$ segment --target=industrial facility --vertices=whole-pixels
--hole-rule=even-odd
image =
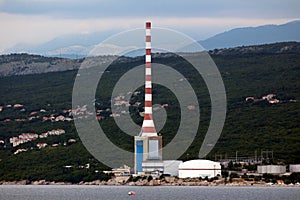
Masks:
[[[282,174],[286,173],[286,166],[280,165],[259,165],[261,166],[257,166],[257,172],[260,174],[266,174],[264,173],[271,174]]]
[[[182,162],[183,164],[183,161],[177,160],[165,160],[163,161],[164,167],[164,174],[172,176],[176,176],[180,175],[178,173],[179,166]]]
[[[221,174],[221,166],[219,162],[215,162],[207,160],[192,160],[184,162],[176,160],[162,161],[162,136],[159,136],[156,130],[153,119],[152,110],[152,93],[151,60],[151,22],[146,22],[146,40],[145,49],[146,53],[145,58],[145,105],[144,118],[141,130],[138,136],[134,137],[134,174],[156,175],[167,174],[171,176],[179,176],[180,178],[207,177],[214,177]]]
[[[196,159],[198,160],[191,160],[181,163],[178,170],[179,178],[195,178],[200,177],[204,178],[206,177],[210,178],[218,176],[218,175],[221,176],[221,166],[219,162],[209,161],[211,160]]]
[[[255,164],[262,163],[263,158],[269,158],[270,153],[273,160],[273,151],[261,151],[261,160],[258,159],[256,150],[254,158],[245,158],[241,160],[238,156],[237,150],[235,158],[228,159],[226,154],[225,159],[220,156],[220,162],[217,162],[201,159],[191,160],[184,162],[177,160],[169,160],[163,161],[162,152],[162,137],[157,133],[153,119],[152,110],[152,80],[151,57],[151,22],[146,22],[145,51],[145,99],[144,118],[141,130],[138,135],[134,137],[134,174],[139,175],[150,175],[158,177],[163,174],[173,176],[177,176],[180,178],[196,178],[200,177],[205,178],[205,177],[212,178],[217,176],[221,176],[221,162],[224,164],[230,162],[238,163],[245,162]],[[272,174],[276,175],[285,174],[287,171],[286,166],[280,165],[259,165],[257,168],[257,174]],[[291,173],[296,172],[300,172],[300,165],[290,165],[289,170]],[[119,169],[117,171],[120,175],[129,174],[127,167],[125,172]],[[247,171],[241,171],[244,173]]]

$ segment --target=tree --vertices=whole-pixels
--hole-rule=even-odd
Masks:
[[[150,181],[154,179],[153,178],[150,174],[150,176],[148,176],[147,181],[150,182]]]

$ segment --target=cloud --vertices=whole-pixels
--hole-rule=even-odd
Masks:
[[[93,19],[86,20],[68,19],[63,19],[52,18],[47,16],[37,15],[16,15],[12,14],[0,13],[0,25],[1,29],[0,36],[0,51],[1,51],[19,43],[36,44],[48,41],[58,36],[63,35],[77,33],[88,33],[97,31],[118,30],[125,29],[128,25],[124,24],[123,26],[120,26],[116,29],[114,21],[119,22],[121,21],[119,20]]]
[[[218,18],[196,17],[142,17],[138,18],[134,17],[124,17],[83,19],[55,18],[43,15],[19,15],[3,13],[0,13],[0,25],[1,29],[0,36],[0,53],[18,43],[37,44],[46,42],[58,36],[72,34],[87,34],[95,32],[104,33],[109,31],[111,33],[116,33],[130,29],[137,28],[143,28],[145,20],[150,20],[153,22],[153,26],[173,29],[187,34],[198,40],[235,27],[248,26],[254,26],[266,24],[277,24],[289,21],[291,19],[259,19],[237,18]]]
[[[31,15],[33,14],[40,15],[46,15],[54,17],[81,18],[97,18],[142,17],[150,16],[163,17],[217,17],[248,18],[299,18],[299,14],[300,0],[255,0],[251,1],[231,0],[188,0],[184,1],[180,0],[149,1],[137,0],[128,0],[124,1],[116,0],[60,0],[3,0],[0,8],[0,12]]]
[[[256,26],[266,24],[277,24],[286,22],[300,18],[299,8],[300,4],[300,0],[255,0],[251,1],[231,0],[188,0],[184,1],[180,0],[149,1],[143,0],[127,0],[125,1],[115,0],[9,0],[0,0],[0,52],[19,43],[37,44],[45,42],[59,36],[71,34],[101,32],[117,33],[120,31],[139,27],[143,27],[143,22],[149,19],[152,21],[154,26],[171,28],[185,33],[196,39],[203,39],[217,33],[237,27],[250,26]]]

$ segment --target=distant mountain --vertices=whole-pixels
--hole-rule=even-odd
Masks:
[[[94,48],[94,46],[98,44],[105,39],[113,34],[113,32],[93,32],[95,33],[83,34],[72,34],[60,36],[49,41],[45,43],[38,45],[18,44],[13,47],[8,49],[4,52],[5,54],[14,53],[24,53],[37,54],[41,55],[54,57],[73,58],[81,58],[87,56],[90,51]]]
[[[300,21],[294,21],[280,25],[267,25],[256,27],[249,27],[232,29],[232,30],[218,34],[205,40],[199,42],[204,48],[209,50],[232,47],[253,45],[275,43],[277,42],[300,41]],[[35,46],[32,46],[24,44],[19,44],[5,51],[6,54],[13,53],[22,53],[22,52],[54,57],[75,58],[81,58],[87,56],[94,47],[102,41],[113,34],[115,32],[94,32],[96,33],[82,34],[76,34],[61,36],[43,44]],[[114,46],[106,49],[106,54],[110,54],[123,47]],[[139,52],[133,52],[134,56],[137,53]]]
[[[48,57],[37,55],[21,54],[0,55],[0,77],[7,76],[48,73],[49,72],[65,71],[77,69],[79,68],[83,60],[84,59],[73,59],[53,57]],[[218,49],[210,50],[209,53],[211,55],[219,55],[224,56],[231,55],[236,56],[248,54],[248,55],[269,54],[300,54],[300,42],[284,42],[280,43],[277,43],[261,45],[245,46],[239,47]],[[144,57],[139,55],[144,52],[137,51],[133,51],[132,53],[127,55],[127,57],[105,56],[99,56],[99,64],[113,61],[116,62],[128,63],[129,62],[143,61]],[[161,58],[166,57],[171,57],[175,54],[165,53],[153,53],[153,59]],[[114,46],[107,46],[107,47],[114,51]]]
[[[298,21],[293,21],[285,24],[279,25],[269,25],[254,27],[238,28],[222,33],[216,35],[212,37],[205,40],[199,42],[204,48],[209,50],[223,48],[227,48],[232,47],[253,45],[264,44],[268,44],[277,42],[300,41],[300,20]]]

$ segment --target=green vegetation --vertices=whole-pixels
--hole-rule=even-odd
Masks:
[[[60,115],[64,109],[71,109],[71,97],[73,84],[77,71],[67,71],[43,74],[5,77],[0,77],[0,106],[5,106],[0,115],[0,139],[5,141],[7,145],[0,145],[0,180],[22,180],[20,179],[76,182],[99,179],[104,180],[110,176],[101,173],[100,171],[108,168],[93,158],[80,142],[73,122],[54,122],[38,120],[19,122],[13,121],[5,122],[5,119],[27,118],[31,112],[43,109],[47,111],[40,116]],[[287,163],[300,163],[300,123],[299,119],[300,107],[300,79],[300,54],[290,53],[283,54],[264,54],[216,55],[212,56],[220,71],[224,81],[228,100],[228,109],[226,121],[221,137],[213,150],[206,158],[213,159],[216,152],[233,156],[237,150],[240,155],[253,156],[254,151],[267,150],[273,150],[275,159]],[[126,63],[116,63],[111,66],[101,82],[96,98],[96,109],[105,110],[100,114],[106,118],[100,121],[103,130],[112,141],[121,148],[133,151],[133,138],[119,130],[113,119],[109,117],[110,111],[104,111],[110,106],[110,96],[115,83],[128,70],[143,63],[143,59],[137,59],[132,62]],[[207,89],[204,82],[191,66],[179,57],[158,57],[152,60],[173,67],[186,77],[194,89],[199,101],[201,113],[201,120],[197,135],[193,143],[181,159],[188,159],[197,158],[201,144],[208,127],[210,118],[210,101]],[[165,126],[161,131],[165,146],[175,136],[180,120],[179,105],[172,92],[162,86],[154,85],[153,92],[154,104],[166,104],[170,105],[165,108],[168,116]],[[24,133],[40,133],[59,128],[66,130],[66,134],[59,136],[53,136],[24,144],[14,148],[9,143],[9,138]],[[259,98],[273,92],[281,102],[277,104],[271,104],[266,101],[246,102],[245,98],[249,96]],[[139,114],[142,110],[143,103],[137,107],[130,108],[132,118],[136,123],[141,124],[143,119]],[[25,111],[20,113],[20,109],[6,108],[6,105],[20,103],[24,105]],[[138,101],[143,102],[143,88],[139,88],[142,94],[131,98],[131,105]],[[50,144],[45,148],[40,150],[36,149],[35,144],[41,141]],[[16,155],[12,154],[19,148],[29,148],[28,151]],[[77,143],[62,145],[71,138],[77,139]],[[52,148],[51,144],[60,144]],[[297,102],[290,102],[290,100],[297,100]],[[32,151],[29,147],[35,147]],[[86,168],[87,163],[91,166]]]
[[[58,60],[62,60],[62,58],[46,57],[38,55],[29,55],[25,53],[20,53],[22,54],[15,54],[5,55],[1,55],[0,64],[15,62],[24,62],[25,64],[29,64],[35,62],[39,62],[41,63],[48,62],[46,63],[51,62],[49,63],[55,62]]]

